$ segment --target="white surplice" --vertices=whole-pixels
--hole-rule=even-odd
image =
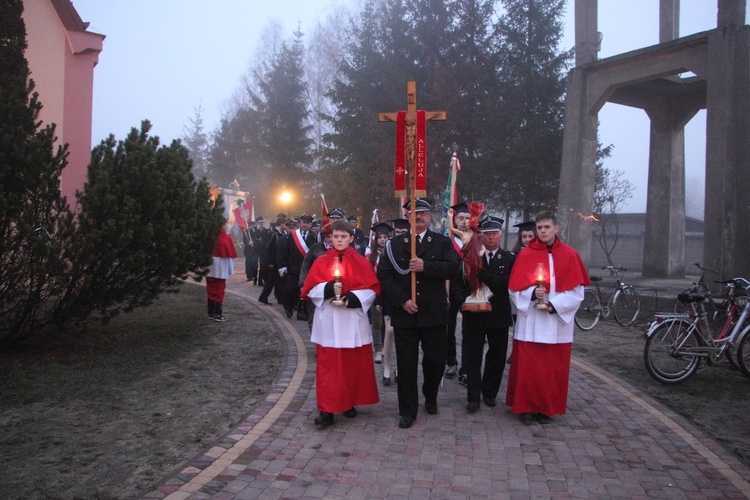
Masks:
[[[376,297],[375,292],[369,289],[351,291],[357,296],[362,306],[361,308],[348,308],[344,306],[338,306],[331,304],[332,299],[324,299],[324,295],[326,283],[320,283],[310,290],[308,297],[316,306],[311,335],[311,341],[324,347],[345,348],[353,348],[371,344],[373,340],[371,327],[368,319],[367,312],[372,305]]]
[[[549,256],[550,284],[547,301],[554,305],[556,313],[552,314],[546,311],[541,311],[535,308],[537,302],[534,295],[535,286],[517,292],[510,290],[510,297],[517,310],[517,323],[514,330],[514,339],[520,341],[553,344],[572,343],[574,336],[574,316],[584,298],[584,287],[579,285],[572,289],[564,292],[556,292],[554,264],[551,252]]]

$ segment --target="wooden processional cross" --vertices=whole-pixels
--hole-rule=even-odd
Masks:
[[[427,121],[446,120],[446,113],[442,111],[418,111],[416,95],[416,81],[407,81],[407,110],[403,111],[387,113],[379,113],[378,122],[393,122],[397,124],[396,169],[395,167],[396,183],[395,189],[397,198],[407,195],[405,186],[400,185],[399,179],[405,179],[404,165],[409,178],[409,200],[411,204],[410,217],[411,249],[411,259],[416,258],[416,203],[417,197],[424,197],[426,193],[426,138],[425,133]],[[416,305],[416,272],[411,272],[411,299]],[[403,144],[403,149],[398,145]]]

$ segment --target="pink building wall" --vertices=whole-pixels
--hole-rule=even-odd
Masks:
[[[91,149],[93,90],[94,68],[98,62],[98,56],[102,49],[104,36],[86,31],[89,23],[84,23],[69,0],[23,0],[24,10],[23,17],[26,27],[28,48],[25,55],[43,107],[40,118],[46,124],[55,123],[58,144],[69,144],[68,164],[63,173],[61,181],[61,190],[71,206],[75,204],[75,192],[82,189],[85,184]]]

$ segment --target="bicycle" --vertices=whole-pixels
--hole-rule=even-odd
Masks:
[[[706,303],[713,313],[717,313],[718,309],[711,295],[710,289],[705,281],[706,272],[709,272],[718,276],[719,273],[701,266],[700,263],[693,263],[701,272],[699,280],[695,282],[687,289],[682,291],[681,293],[700,293],[709,294]],[[678,299],[675,301],[674,312],[679,313],[688,313],[690,309],[689,305],[686,304]]]
[[[612,313],[616,322],[624,327],[632,325],[637,318],[641,308],[640,297],[634,286],[628,285],[621,281],[620,277],[627,269],[609,266],[602,268],[616,275],[616,282],[603,293],[599,285],[602,277],[590,277],[593,286],[586,287],[584,291],[584,298],[574,318],[575,323],[581,330],[588,331],[594,328],[601,318],[608,318]]]
[[[731,298],[727,297],[720,305],[717,305],[705,280],[705,274],[708,272],[718,275],[718,272],[703,267],[698,263],[693,264],[701,270],[701,275],[697,282],[692,283],[691,287],[680,293],[698,293],[705,294],[706,298],[704,304],[706,309],[707,317],[712,324],[720,324],[727,319],[730,314],[736,314],[731,312]],[[681,302],[678,297],[675,302],[674,312],[687,314],[695,312],[689,303]],[[733,357],[734,349],[726,349],[726,356],[731,365],[737,369],[742,369],[738,361]],[[726,282],[716,281],[716,283],[721,283],[726,284]]]
[[[723,324],[718,333],[714,334],[709,315],[706,310],[706,303],[711,294],[696,292],[689,292],[678,294],[678,300],[690,305],[690,313],[659,313],[650,325],[646,335],[647,339],[644,348],[644,363],[649,374],[658,381],[664,384],[674,384],[683,382],[690,378],[699,368],[717,363],[724,355],[734,364],[731,354],[736,344],[748,349],[743,344],[743,339],[750,345],[750,326],[743,328],[750,311],[750,302],[747,295],[750,291],[750,281],[743,278],[735,278],[724,283],[728,289],[727,298],[722,306],[723,316],[719,318]],[[750,354],[747,361],[738,360],[739,367],[750,377]],[[743,295],[736,294],[738,288],[744,291]]]

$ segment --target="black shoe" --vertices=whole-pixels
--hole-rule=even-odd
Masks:
[[[412,417],[402,416],[400,419],[399,424],[398,424],[400,428],[405,428],[403,429],[410,428],[413,424],[414,420]]]
[[[286,311],[286,314],[287,318],[291,318],[292,316],[294,311],[292,310],[290,311]]]
[[[494,407],[497,405],[496,400],[495,398],[484,397],[483,400],[486,406],[490,407]]]
[[[469,401],[466,406],[466,410],[470,413],[476,413],[480,408],[480,403],[477,401]]]
[[[528,426],[529,425],[535,420],[535,414],[533,413],[523,413],[518,416],[523,424]]]
[[[382,381],[384,386],[390,386],[391,384],[391,377],[383,377]]]
[[[267,301],[269,300],[263,299],[258,299],[259,302],[266,305],[270,305],[271,304]]]
[[[357,416],[357,412],[356,408],[352,407],[351,409],[343,413],[343,415],[347,418],[354,418]]]
[[[425,409],[428,414],[437,414],[438,410],[437,407],[437,403],[434,401],[426,401],[425,404]]]
[[[314,420],[315,425],[321,429],[333,425],[334,422],[333,413],[325,412],[320,412],[318,418],[317,416]]]
[[[458,369],[457,365],[448,365],[446,369],[444,374],[444,378],[451,379],[455,378],[458,374]]]
[[[458,383],[464,386],[468,387],[468,376],[465,374],[459,374],[458,379],[457,378]]]
[[[305,315],[297,314],[297,320],[303,321],[307,321],[308,319],[307,315]]]
[[[553,420],[552,418],[546,415],[539,413],[536,416],[536,420],[538,423],[543,425],[550,424],[554,421]]]

